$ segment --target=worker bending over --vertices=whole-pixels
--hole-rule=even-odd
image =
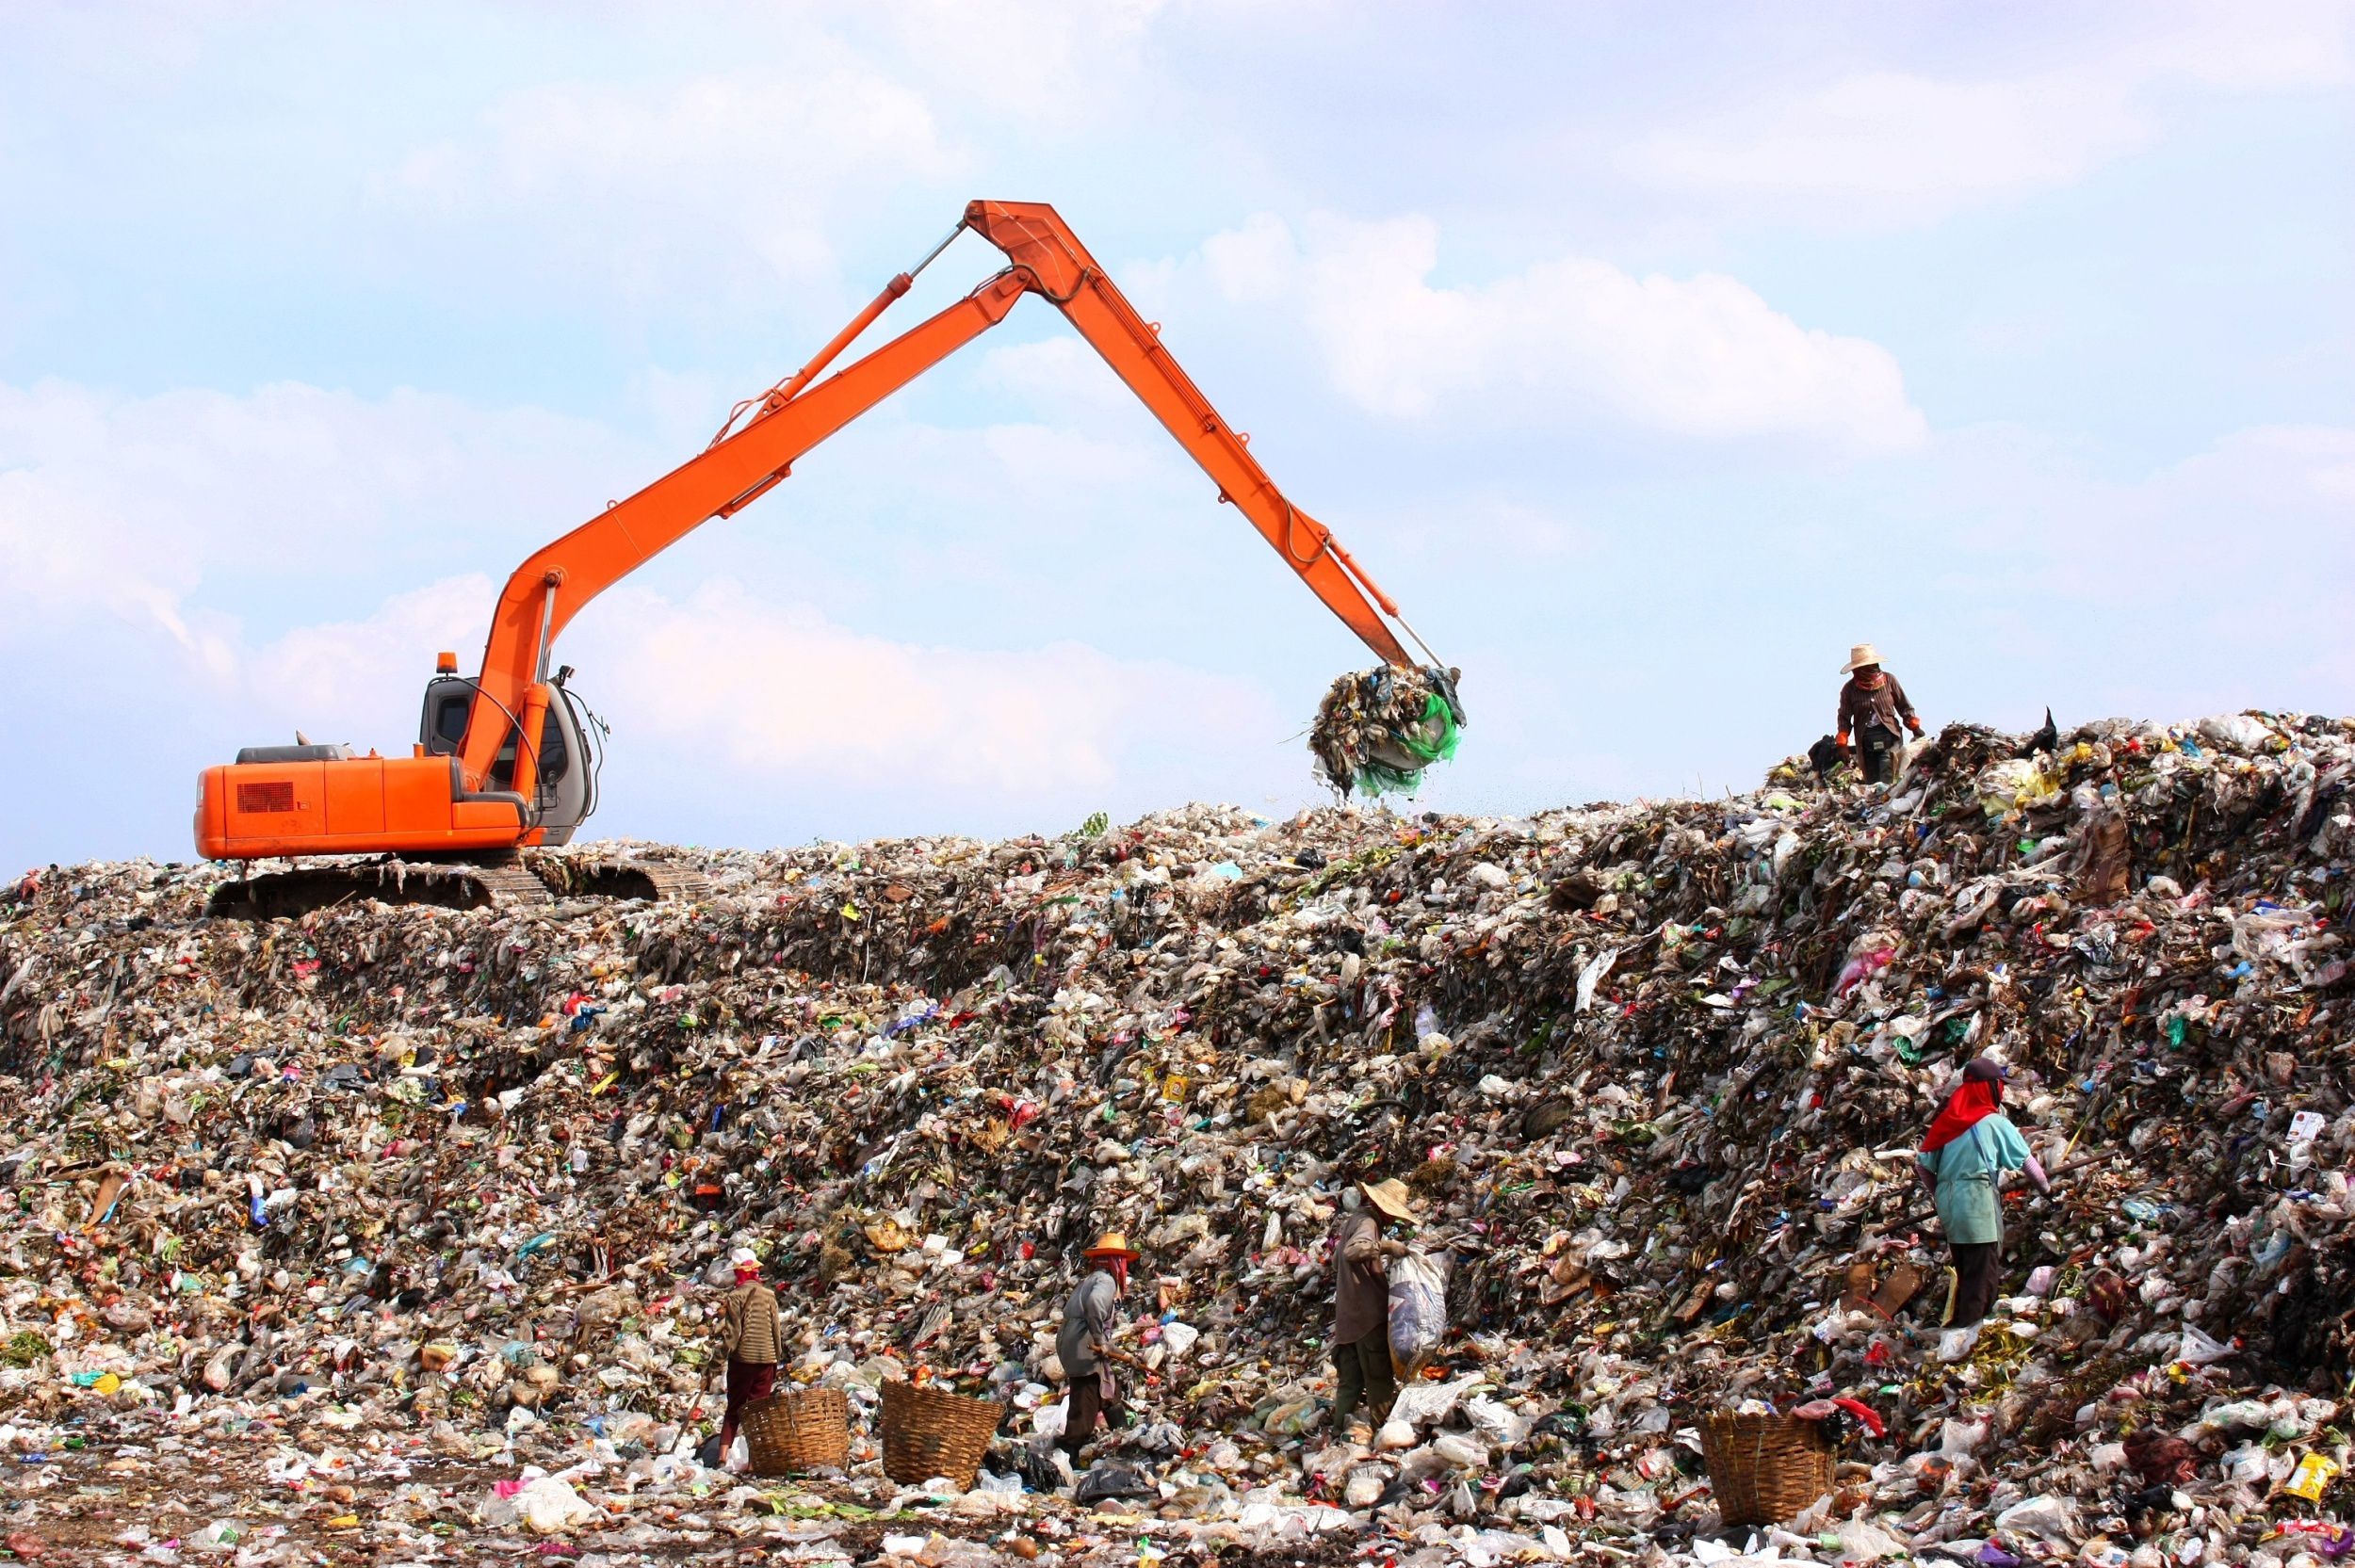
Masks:
[[[1960,1334],[1941,1353],[1951,1360],[1966,1352],[1999,1292],[2003,1227],[1999,1186],[2003,1172],[2022,1169],[2040,1192],[2050,1192],[2049,1177],[2013,1123],[1999,1108],[2009,1068],[1984,1056],[1967,1063],[1960,1081],[1928,1129],[1916,1161],[1923,1179],[1935,1181],[1937,1208],[1953,1257],[1955,1274],[1949,1292],[1948,1325]]]
[[[1900,724],[1918,737],[1924,733],[1922,723],[1898,681],[1880,667],[1877,651],[1869,643],[1854,646],[1843,672],[1851,676],[1841,691],[1836,736],[1839,747],[1850,752],[1867,784],[1888,783],[1894,773],[1894,759],[1902,742]]]
[[[1081,1253],[1082,1259],[1095,1266],[1070,1293],[1057,1338],[1057,1354],[1069,1383],[1066,1420],[1060,1446],[1074,1457],[1095,1435],[1100,1419],[1115,1426],[1129,1414],[1112,1371],[1112,1364],[1128,1360],[1113,1349],[1115,1304],[1126,1292],[1129,1268],[1141,1254],[1129,1248],[1122,1232],[1108,1232]]]
[[[1362,1398],[1367,1406],[1369,1430],[1387,1420],[1396,1392],[1388,1329],[1387,1260],[1405,1254],[1405,1243],[1383,1234],[1386,1220],[1411,1224],[1416,1219],[1404,1183],[1394,1178],[1376,1184],[1361,1183],[1349,1196],[1359,1200],[1355,1207],[1346,1207],[1334,1237],[1335,1302],[1333,1350],[1337,1378],[1333,1420],[1336,1434],[1344,1433]]]

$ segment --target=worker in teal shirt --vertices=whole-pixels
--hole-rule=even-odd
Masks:
[[[2009,1069],[1990,1059],[1978,1057],[1966,1065],[1961,1081],[1933,1123],[1916,1160],[1925,1178],[1936,1181],[1936,1205],[1953,1255],[1956,1279],[1950,1297],[1949,1325],[1957,1330],[1974,1327],[1984,1318],[1997,1298],[2003,1234],[1999,1184],[2005,1172],[2024,1171],[2040,1193],[2051,1190],[2048,1176],[2019,1131],[1999,1107]]]

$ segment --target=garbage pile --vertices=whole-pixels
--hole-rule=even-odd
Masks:
[[[284,1562],[344,1539],[387,1554],[538,1536],[615,1559],[740,1542],[802,1560],[1140,1561],[1241,1548],[1415,1561],[1795,1560],[2309,1565],[2345,1553],[2355,1328],[2348,879],[2355,857],[2355,722],[2253,713],[2175,726],[2104,721],[2046,747],[1961,724],[1911,750],[1891,786],[1826,788],[1795,758],[1748,796],[1483,818],[1326,808],[1276,823],[1213,806],[1001,843],[934,838],[766,852],[632,849],[700,869],[717,891],[692,906],[573,899],[518,913],[349,906],[263,924],[202,918],[221,869],[134,863],[38,870],[0,899],[0,1159],[20,1220],[0,1248],[0,1423],[22,1557],[70,1543]],[[2005,1296],[1963,1360],[1937,1356],[1945,1260],[1911,1152],[1967,1059],[2009,1063],[2008,1114],[2061,1177],[2050,1200],[2010,1201]],[[1445,1291],[1446,1332],[1369,1441],[1333,1431],[1328,1236],[1354,1182],[1405,1179]],[[731,1249],[756,1250],[786,1310],[786,1383],[843,1389],[856,1423],[848,1471],[788,1481],[705,1468],[695,1455],[718,1418],[712,1343]],[[1143,1247],[1124,1309],[1141,1417],[1064,1477],[1042,1440],[1060,1417],[1053,1337],[1083,1244],[1113,1229]],[[1794,1520],[1729,1530],[1703,1465],[1696,1423],[1713,1411],[1790,1411],[1841,1398],[1860,1406],[1828,1493]],[[877,1467],[879,1389],[905,1377],[1002,1402],[1001,1437],[973,1485],[896,1486]]]
[[[1425,668],[1385,667],[1338,677],[1322,700],[1309,739],[1317,777],[1344,800],[1354,789],[1371,799],[1388,793],[1412,795],[1430,764],[1455,756],[1465,718],[1455,689],[1457,671]]]

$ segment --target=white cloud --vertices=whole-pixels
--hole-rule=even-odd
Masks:
[[[2289,509],[2338,521],[2330,531],[2343,550],[2355,546],[2355,429],[2322,426],[2261,427],[2233,434],[2172,470],[2163,481],[2169,492],[2196,494],[2221,513],[2260,507]]]
[[[825,284],[834,282],[836,232],[878,204],[879,193],[954,172],[964,162],[944,137],[924,94],[814,40],[794,63],[644,87],[558,82],[513,90],[493,103],[465,133],[414,151],[373,183],[376,195],[395,206],[450,218],[475,247],[496,234],[495,249],[570,282],[588,272],[648,299],[672,291],[771,294],[779,282]]]
[[[428,558],[437,571],[460,560],[507,566],[654,470],[636,445],[602,427],[533,409],[482,410],[457,398],[400,390],[378,400],[291,382],[239,395],[197,388],[134,397],[57,380],[23,388],[0,384],[0,602],[24,618],[95,607],[152,622],[217,666],[222,655],[194,629],[191,603],[206,588],[213,609],[276,601],[280,622],[332,607],[361,564]],[[379,590],[372,581],[362,587],[371,606]]]
[[[992,392],[1004,394],[1009,407],[1028,406],[1096,424],[1107,411],[1122,417],[1140,407],[1135,396],[1092,347],[1059,323],[1055,335],[1023,343],[990,348],[978,364],[976,381]]]
[[[1298,249],[1289,226],[1274,213],[1259,213],[1248,218],[1241,229],[1214,234],[1202,244],[1201,254],[1215,286],[1225,298],[1237,302],[1260,302],[1278,298],[1295,283],[1299,269]]]
[[[739,784],[848,791],[882,786],[917,794],[1007,797],[1113,785],[1175,715],[1240,716],[1261,731],[1281,728],[1258,688],[1163,662],[1118,660],[1076,641],[1009,653],[933,646],[856,631],[808,604],[769,604],[735,585],[713,582],[677,599],[633,587],[618,590],[567,638],[563,652],[591,673],[582,689],[635,751],[642,770],[660,752],[719,760]],[[389,598],[365,618],[297,628],[240,658],[238,687],[256,733],[302,729],[317,738],[392,751],[406,747],[433,651],[456,647],[470,671],[495,589],[488,578],[469,574]]]
[[[2166,126],[2169,94],[2186,89],[2226,92],[2284,91],[2345,86],[2355,74],[2355,9],[2338,0],[2292,0],[2284,5],[2137,7],[2129,29],[2081,44],[2082,57],[2013,74],[1969,78],[1887,68],[1863,71],[1744,105],[1652,136],[1628,151],[1624,167],[1642,181],[1676,189],[1750,196],[1780,204],[1812,202],[1845,225],[1928,219],[1997,193],[2062,186],[2155,139]]]
[[[1165,0],[901,0],[879,8],[912,65],[934,82],[935,90],[970,98],[993,110],[1016,115],[1030,126],[1067,124],[1133,89],[1141,43]]]
[[[88,472],[99,471],[90,408],[75,405],[51,384],[28,392],[0,387],[0,606],[19,619],[39,608],[98,608],[159,628],[187,649],[199,650],[198,639],[180,610],[179,596],[192,577],[186,562],[160,548],[162,541],[129,511],[121,493],[85,494],[55,466],[26,460],[25,452],[49,445],[79,453]]]
[[[850,788],[884,786],[953,795],[975,791],[1010,797],[1113,784],[1139,752],[1182,739],[1186,725],[1242,717],[1266,731],[1278,728],[1258,688],[1163,662],[1120,660],[1076,641],[1009,653],[933,646],[854,631],[806,605],[764,605],[733,585],[708,584],[682,601],[629,590],[593,637],[604,703],[618,728],[719,757],[754,777]]]
[[[2010,188],[2065,184],[2095,165],[2148,140],[2152,129],[2122,83],[2048,76],[2011,81],[1953,82],[1893,71],[1849,76],[1792,103],[1653,138],[1633,155],[1634,170],[1656,182],[1680,187],[1870,202],[1870,217],[1937,214],[1966,199]]]
[[[291,624],[344,624],[372,615],[388,589],[476,571],[495,581],[529,553],[699,450],[725,407],[721,396],[672,378],[649,378],[644,403],[670,434],[653,443],[598,422],[399,389],[378,399],[287,382],[241,395],[188,388],[137,397],[59,381],[0,389],[0,610],[24,624],[92,610],[150,622],[217,665],[225,655],[204,646],[207,622],[237,622],[244,645],[270,640]],[[1182,456],[1085,346],[1059,337],[992,362],[1000,402],[1036,401],[1045,416],[942,427],[879,412],[810,455],[789,486],[663,565],[671,570],[724,536],[747,533],[772,568],[788,549],[798,582],[825,593],[847,588],[807,557],[836,550],[866,579],[905,542],[991,541],[1006,592],[1037,585],[1011,580],[1074,538],[1105,554],[1104,517],[1178,493],[1196,500]],[[846,545],[822,522],[854,517],[861,536]]]
[[[2355,80],[2355,6],[2345,0],[2175,0],[2127,10],[2141,24],[2120,40],[2105,65],[2109,69],[2156,84],[2185,83],[2222,91],[2258,92],[2343,87]]]
[[[462,669],[474,671],[495,594],[489,576],[469,574],[394,595],[364,618],[296,627],[240,660],[241,687],[264,717],[284,727],[300,727],[317,740],[403,754],[414,736],[401,726],[415,719],[420,696],[438,651],[458,652]]]
[[[2068,517],[2049,502],[2026,522],[2023,554],[2044,564],[2050,581],[2074,591],[2169,606],[2164,619],[2144,622],[2153,641],[2177,641],[2185,626],[2203,626],[2208,635],[2188,639],[2191,647],[2163,655],[2214,665],[2224,653],[2245,681],[2252,664],[2314,666],[2329,643],[2289,642],[2250,658],[2276,627],[2325,628],[2339,651],[2323,656],[2344,668],[2343,653],[2355,652],[2355,636],[2337,608],[2355,572],[2355,428],[2300,426],[2253,428],[2224,436],[2205,450],[2130,485],[2092,487],[2082,517]]]
[[[0,608],[13,640],[72,633],[90,653],[78,672],[99,682],[138,674],[138,688],[224,726],[220,745],[294,733],[398,753],[412,740],[418,695],[441,649],[473,670],[498,581],[512,560],[577,520],[574,506],[530,496],[545,526],[502,515],[495,531],[481,525],[536,490],[622,493],[656,471],[634,445],[597,426],[404,393],[375,401],[298,385],[264,388],[247,397],[188,390],[133,399],[50,382],[0,392]],[[633,742],[642,774],[685,753],[723,756],[739,778],[845,800],[885,786],[905,800],[963,801],[1125,784],[1141,796],[1195,723],[1241,723],[1255,736],[1287,730],[1259,687],[1162,661],[1123,659],[1069,639],[1010,653],[855,629],[820,606],[821,574],[797,571],[787,582],[615,589],[573,628],[560,651],[587,672],[589,695]],[[963,431],[903,424],[885,445],[924,476],[894,471],[847,489],[882,511],[956,505],[982,476],[988,517],[1031,527],[1070,511],[1097,523],[1109,497],[1163,478],[1164,459],[1134,440],[1099,440],[1051,425],[1009,423]],[[904,559],[888,604],[910,625],[980,579]],[[1039,595],[1043,585],[1001,560],[991,591],[1012,603]],[[868,579],[895,577],[890,540],[870,543]]]
[[[562,652],[585,670],[579,688],[614,728],[636,777],[689,777],[718,795],[783,789],[846,798],[877,788],[917,800],[1006,802],[1139,785],[1197,725],[1276,736],[1286,728],[1257,686],[1152,659],[1119,659],[1077,641],[1008,652],[910,643],[843,626],[813,605],[759,601],[738,585],[713,580],[681,598],[619,588],[566,638]],[[237,655],[220,698],[235,708],[241,739],[294,736],[401,754],[414,738],[417,702],[435,650],[453,646],[470,671],[493,593],[488,576],[457,576],[385,599],[368,617],[300,627]],[[625,815],[644,818],[651,800],[623,801]],[[680,755],[700,758],[690,771],[663,766]]]
[[[1898,483],[1831,503],[1848,527],[1878,539],[1877,572],[1905,593],[1914,642],[1937,647],[1944,664],[1940,682],[1966,692],[1965,713],[2035,712],[2049,699],[2060,711],[2172,719],[2255,704],[2344,713],[2354,699],[2355,637],[2343,611],[2344,586],[2355,574],[2355,428],[2302,426],[2254,428],[2224,435],[2190,458],[2124,479],[2093,468],[2083,449],[2011,427],[1977,427],[1943,434]],[[1847,542],[1823,539],[1821,571],[1837,572]]]
[[[1607,417],[1643,428],[1696,437],[1792,437],[1849,451],[1910,447],[1923,438],[1926,424],[1908,399],[1897,361],[1878,344],[1802,327],[1736,280],[1716,274],[1637,277],[1599,259],[1564,256],[1480,285],[1434,287],[1440,231],[1429,218],[1411,216],[1371,223],[1318,216],[1296,243],[1280,220],[1261,218],[1202,247],[1213,281],[1235,301],[1296,297],[1323,348],[1334,385],[1364,409],[1403,420],[1477,410],[1481,417],[1516,424],[1531,418]]]

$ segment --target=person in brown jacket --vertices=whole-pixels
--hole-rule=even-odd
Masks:
[[[1917,737],[1923,734],[1923,725],[1896,678],[1881,669],[1876,650],[1870,643],[1855,645],[1843,671],[1850,676],[1841,691],[1836,739],[1840,747],[1850,752],[1867,784],[1888,783],[1894,773],[1894,760],[1902,742],[1900,723]]]
[[[1371,1427],[1386,1422],[1396,1393],[1389,1336],[1388,1260],[1406,1253],[1405,1243],[1383,1235],[1384,1220],[1411,1223],[1416,1220],[1404,1183],[1394,1178],[1381,1183],[1359,1183],[1357,1206],[1343,1213],[1334,1235],[1335,1319],[1332,1342],[1337,1382],[1332,1421],[1336,1434],[1343,1433],[1362,1398]]]
[[[745,1405],[771,1394],[782,1349],[782,1328],[777,1296],[761,1282],[757,1256],[749,1247],[739,1247],[731,1256],[737,1285],[723,1301],[723,1347],[726,1357],[726,1404],[719,1438],[723,1463],[733,1445]]]

